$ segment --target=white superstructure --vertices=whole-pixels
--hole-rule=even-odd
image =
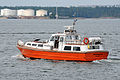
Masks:
[[[49,40],[45,42],[39,41],[38,40],[40,39],[33,40],[35,41],[30,41],[25,43],[25,46],[38,49],[46,49],[51,50],[66,51],[80,52],[83,51],[81,52],[92,51],[101,51],[105,50],[103,48],[102,41],[100,37],[94,37],[86,38],[82,39],[81,37],[76,31],[73,26],[67,26],[67,29],[63,31],[65,32],[63,33],[52,34],[52,35]],[[17,43],[20,45],[22,44],[23,46],[24,43],[20,41]]]

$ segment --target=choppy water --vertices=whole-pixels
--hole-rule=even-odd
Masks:
[[[73,20],[27,20],[29,19],[21,20],[14,20],[10,19],[12,20],[0,20],[0,80],[120,80],[120,30],[120,19],[89,19],[79,20],[76,24],[76,28],[78,32],[82,35],[93,36],[99,36],[103,38],[104,40],[105,45],[105,49],[110,51],[110,53],[108,57],[108,60],[104,60],[91,62],[71,62],[61,61],[41,60],[31,60],[22,58],[19,51],[16,47],[16,42],[20,39],[24,41],[32,40],[36,38],[41,38],[39,39],[45,40],[49,38],[52,33],[61,32],[63,32],[64,28],[63,26],[70,25],[72,24]]]

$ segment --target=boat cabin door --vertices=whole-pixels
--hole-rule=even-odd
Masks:
[[[59,37],[61,36],[55,36],[54,43],[54,48],[58,48],[59,44]]]
[[[60,37],[59,42],[59,50],[62,50],[63,46],[64,38],[62,37]]]

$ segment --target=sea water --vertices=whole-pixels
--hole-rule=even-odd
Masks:
[[[76,22],[75,29],[77,29],[77,32],[80,33],[81,37],[94,36],[100,36],[103,40],[104,44],[104,48],[109,51],[109,55],[107,60],[103,60],[90,62],[71,62],[63,61],[43,60],[45,59],[38,60],[34,60],[26,59],[22,57],[20,52],[17,48],[16,45],[18,40],[21,40],[25,42],[31,40],[35,40],[33,39],[39,38],[44,41],[44,40],[48,40],[50,38],[51,34],[58,32],[62,32],[66,28],[63,26],[67,26],[72,25],[73,21],[72,19],[59,19],[61,20],[47,19],[43,20],[39,19],[4,19],[0,19],[0,80],[120,80],[120,19],[81,19]]]

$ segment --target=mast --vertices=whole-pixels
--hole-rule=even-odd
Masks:
[[[72,27],[73,25],[73,29],[74,31],[74,26],[77,20],[77,17],[74,21]]]
[[[77,18],[76,18],[73,23],[72,26],[64,26],[68,29],[64,30],[64,33],[69,34],[76,34],[77,32],[74,28],[75,24],[77,20]]]

